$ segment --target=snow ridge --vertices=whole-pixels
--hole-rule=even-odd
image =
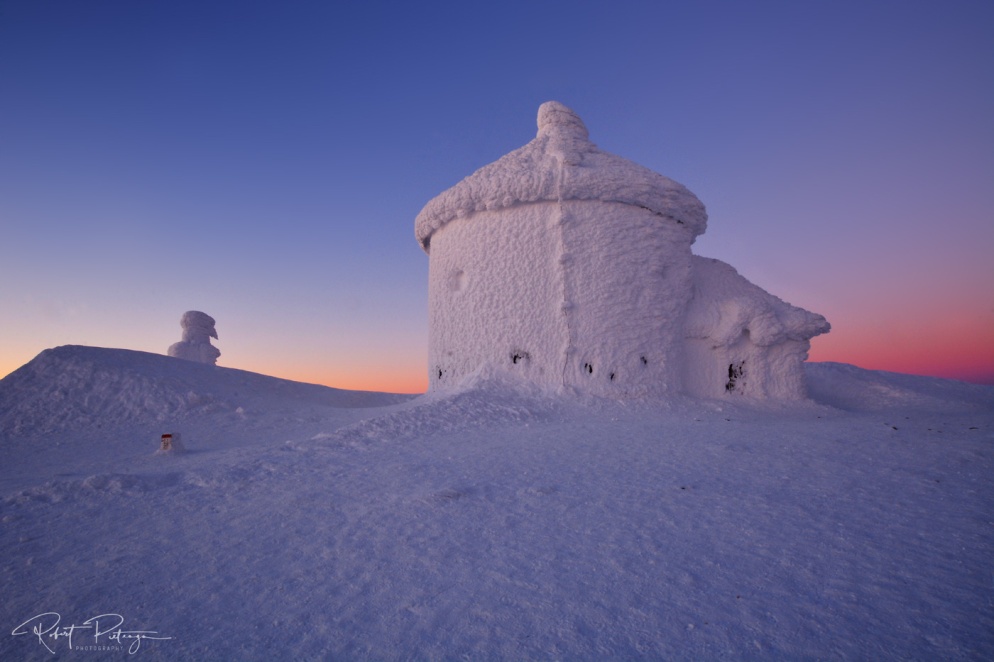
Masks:
[[[239,415],[240,411],[289,406],[354,407],[383,406],[405,401],[412,396],[342,390],[274,378],[243,371],[137,351],[79,346],[63,346],[41,352],[37,357],[0,381],[0,435],[20,436],[79,430],[92,427],[162,422],[197,416]]]
[[[959,412],[994,412],[994,386],[977,385],[954,380],[882,371],[868,370],[847,364],[829,362],[805,363],[809,395],[816,403],[851,412],[878,412],[891,410],[946,413]]]

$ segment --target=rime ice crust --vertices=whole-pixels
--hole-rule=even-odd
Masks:
[[[683,386],[688,392],[706,395],[717,393],[738,393],[755,397],[785,400],[805,397],[803,363],[807,358],[811,337],[830,331],[830,325],[824,317],[789,304],[748,281],[729,265],[719,260],[694,256],[692,261],[694,293],[688,312],[686,327],[686,372]]]
[[[823,317],[788,305],[742,278],[729,265],[691,255],[691,243],[705,230],[707,218],[703,204],[682,185],[617,156],[598,150],[589,140],[584,122],[564,105],[552,101],[540,106],[536,139],[483,168],[428,203],[415,220],[416,238],[429,256],[429,389],[451,389],[479,372],[504,372],[547,388],[616,397],[653,397],[676,393],[718,398],[731,393],[788,400],[805,396],[801,363],[806,359],[810,338],[829,329]]]
[[[167,352],[169,356],[211,365],[215,365],[221,353],[218,349],[211,344],[210,338],[218,338],[215,326],[216,322],[211,316],[199,311],[187,311],[181,318],[180,323],[183,330],[182,340],[170,346]]]
[[[428,253],[432,235],[449,221],[483,211],[496,211],[520,204],[577,200],[615,202],[641,207],[685,225],[697,236],[705,231],[707,218],[704,205],[684,186],[633,162],[600,150],[588,140],[588,132],[582,120],[571,110],[556,101],[543,103],[538,111],[538,136],[526,145],[485,166],[427,204],[415,220],[415,233],[420,244]]]

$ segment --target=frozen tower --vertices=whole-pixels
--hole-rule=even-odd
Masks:
[[[736,394],[787,399],[805,397],[801,364],[806,358],[810,338],[829,329],[823,317],[790,306],[745,280],[726,264],[693,256],[690,245],[706,228],[707,216],[702,202],[682,185],[623,158],[602,151],[589,141],[585,125],[575,113],[557,102],[544,103],[538,111],[538,135],[531,142],[483,168],[429,202],[416,219],[415,234],[429,257],[430,390],[446,389],[486,365],[548,387],[615,397],[649,397],[681,392],[713,398]]]
[[[187,311],[182,316],[180,322],[183,332],[181,341],[173,344],[168,349],[169,356],[211,365],[215,365],[221,351],[212,345],[210,339],[218,337],[215,327],[215,320],[205,313],[198,311]]]

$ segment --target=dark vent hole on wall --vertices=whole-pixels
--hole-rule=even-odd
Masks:
[[[744,361],[736,363],[730,363],[728,367],[728,380],[725,386],[727,392],[731,392],[735,390],[737,386],[741,386],[740,381],[744,374]]]

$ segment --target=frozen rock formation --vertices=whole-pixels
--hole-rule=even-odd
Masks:
[[[557,390],[571,390],[615,397],[646,397],[681,392],[716,398],[732,393],[785,399],[805,397],[802,369],[811,337],[829,330],[824,318],[791,306],[746,281],[727,265],[692,256],[690,245],[707,227],[705,207],[686,187],[641,166],[600,150],[590,140],[581,118],[560,103],[548,101],[539,108],[537,138],[473,174],[429,202],[416,218],[414,234],[429,257],[430,390],[447,389],[487,366]]]
[[[210,339],[218,337],[215,327],[215,320],[205,313],[198,311],[187,311],[181,318],[180,322],[183,332],[181,341],[173,344],[168,349],[169,356],[211,365],[215,365],[217,360],[221,353],[217,348],[212,345]]]

